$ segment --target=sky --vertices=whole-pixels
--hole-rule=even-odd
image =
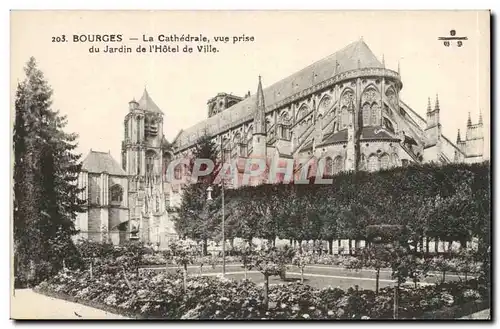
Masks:
[[[207,101],[221,91],[243,96],[247,92],[255,93],[260,74],[264,88],[362,38],[380,61],[384,55],[387,68],[397,70],[399,61],[403,86],[400,96],[403,101],[425,118],[428,96],[434,107],[435,97],[439,94],[442,131],[450,140],[455,141],[458,128],[465,137],[467,116],[471,112],[472,122],[476,123],[481,110],[485,127],[485,155],[489,158],[490,138],[490,40],[489,12],[457,11],[209,11],[12,11],[11,19],[11,114],[14,110],[14,98],[17,82],[24,79],[23,65],[34,55],[53,90],[53,106],[68,117],[67,131],[80,134],[78,151],[85,156],[90,149],[108,152],[119,162],[123,135],[123,120],[128,111],[128,101],[141,98],[145,86],[154,101],[164,111],[164,135],[171,142],[180,130],[188,128],[207,117]],[[217,53],[153,53],[138,53],[134,50],[140,45],[169,45],[164,42],[143,42],[143,36],[156,38],[160,35],[203,35],[209,38],[228,36],[231,42],[211,45],[220,49]],[[107,43],[115,48],[125,44],[133,49],[132,53],[103,53],[104,44],[74,43],[72,35],[123,34],[123,43]],[[448,36],[453,28],[457,36],[467,37],[462,47],[446,47],[437,37]],[[253,36],[254,41],[231,43],[234,36]],[[52,42],[54,37],[66,35],[68,42]],[[88,53],[92,45],[100,46],[101,53]]]

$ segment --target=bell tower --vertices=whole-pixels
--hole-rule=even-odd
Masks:
[[[133,100],[129,102],[129,110],[124,120],[124,140],[122,144],[122,166],[129,177],[129,197],[131,238],[139,239],[149,243],[161,242],[162,224],[166,219],[165,200],[162,181],[163,153],[163,113],[151,98],[148,92],[145,88],[143,94],[139,101]]]

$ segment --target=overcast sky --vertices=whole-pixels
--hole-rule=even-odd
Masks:
[[[396,71],[400,60],[403,87],[401,99],[425,118],[427,97],[431,97],[433,107],[436,93],[439,93],[443,132],[451,141],[456,141],[457,129],[465,136],[467,115],[469,111],[475,124],[481,110],[485,127],[485,154],[489,155],[490,97],[489,12],[410,11],[406,12],[345,12],[335,11],[313,12],[147,12],[95,12],[14,12],[11,17],[11,98],[15,95],[16,82],[23,79],[23,66],[30,56],[35,57],[54,91],[54,106],[69,117],[68,131],[80,134],[78,151],[86,155],[90,149],[108,151],[119,161],[124,117],[128,111],[128,103],[132,98],[139,99],[146,85],[150,95],[164,113],[164,133],[170,142],[181,129],[190,127],[207,117],[207,100],[221,91],[243,96],[247,91],[255,92],[260,74],[264,87],[280,80],[312,63],[329,55],[362,37],[380,61],[384,53],[387,67]],[[196,35],[200,33],[213,40],[213,36],[254,36],[254,42],[220,44],[216,53],[136,53],[137,45],[150,45],[142,40],[142,34],[155,37],[159,34]],[[63,35],[71,39],[72,34],[123,34],[125,45],[132,47],[132,54],[92,54],[88,53],[89,43],[52,43],[52,37]],[[460,48],[453,44],[447,48],[436,38],[449,35],[454,28],[457,35],[468,38]],[[136,36],[139,41],[129,41]]]

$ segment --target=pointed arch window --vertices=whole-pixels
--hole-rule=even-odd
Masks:
[[[308,110],[306,106],[302,106],[299,110],[296,117],[296,121],[300,121],[303,117],[305,117],[308,112]]]
[[[371,155],[368,159],[368,171],[372,172],[375,171],[379,170],[379,166],[378,157],[375,155]]]
[[[346,128],[348,124],[348,112],[346,107],[343,107],[341,111],[341,125],[342,129]]]
[[[118,184],[114,184],[116,185],[111,186],[110,191],[111,197],[111,201],[114,202],[122,202],[123,200],[123,188]]]
[[[312,163],[308,163],[307,177],[306,178],[308,179],[314,176],[313,168]]]
[[[127,140],[129,139],[129,121],[127,118],[124,123],[124,139]]]
[[[364,154],[361,154],[361,157],[359,166],[359,170],[362,171],[366,171],[367,169],[366,158]]]
[[[334,173],[338,173],[342,171],[343,171],[344,167],[343,164],[343,160],[341,156],[338,156],[334,159],[333,168]]]
[[[328,176],[332,175],[333,171],[333,161],[331,157],[326,157],[325,162],[325,166],[323,174],[323,176]]]
[[[139,116],[137,119],[137,131],[136,129],[137,142],[140,142],[141,128],[141,124],[140,122],[141,120]]]
[[[397,166],[399,166],[399,157],[395,152],[392,156],[392,165],[396,167]]]
[[[388,154],[385,154],[380,157],[380,168],[383,170],[389,169],[390,165],[390,158]]]
[[[317,122],[319,129],[320,129],[324,128],[322,127],[323,121],[323,115],[321,114],[319,114],[317,118]]]
[[[177,181],[178,180],[182,179],[182,164],[179,164],[175,166],[174,171],[174,177]]]
[[[371,118],[371,125],[373,126],[377,125],[378,119],[377,121],[378,117],[379,107],[376,103],[372,105]]]
[[[367,103],[366,103],[363,105],[362,112],[363,126],[367,126],[370,125],[370,105]]]
[[[146,153],[146,174],[149,175],[155,174],[154,173],[154,161],[155,163],[156,154],[154,151],[150,150],[149,149]]]

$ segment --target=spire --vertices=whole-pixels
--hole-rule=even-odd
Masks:
[[[138,101],[140,109],[147,111],[159,113],[163,113],[156,103],[152,100],[145,86],[141,99]]]
[[[478,122],[479,124],[483,124],[482,114],[480,110],[479,114],[479,118]]]
[[[385,69],[385,57],[383,53],[382,58],[382,64]]]
[[[335,74],[337,74],[338,73],[339,65],[338,61],[336,58],[335,65]]]
[[[254,116],[254,134],[266,134],[265,109],[265,103],[264,96],[261,79],[261,77],[259,74],[259,81],[257,91],[256,100],[256,104]]]
[[[257,93],[257,104],[256,102],[257,109],[263,109],[265,108],[265,104],[263,91],[262,86],[261,77],[259,74],[259,79]]]
[[[398,59],[398,75],[402,75],[399,73],[401,72],[400,69],[400,62]]]
[[[434,109],[437,111],[441,110],[440,109],[439,104],[438,94],[436,94],[436,98],[435,107]]]
[[[472,125],[471,116],[469,111],[468,116],[467,125],[468,127]]]
[[[460,133],[460,129],[458,129],[457,138],[457,144],[460,143],[461,139]]]
[[[431,107],[431,103],[430,98],[429,96],[428,98],[427,113],[430,113],[432,111]]]
[[[361,63],[360,59],[358,59],[357,64],[358,69],[362,68],[361,67]]]

